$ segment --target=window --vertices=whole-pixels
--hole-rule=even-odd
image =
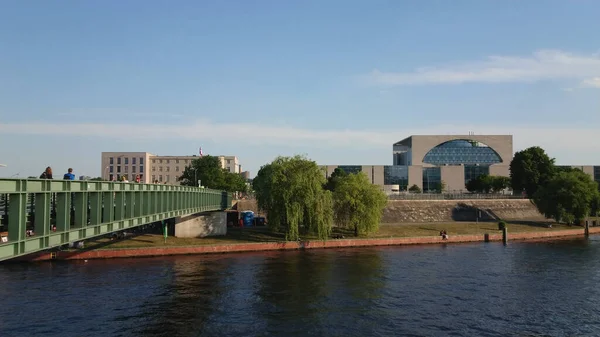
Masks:
[[[144,164],[144,159],[145,158],[141,157],[139,159],[139,164],[142,165]]]
[[[156,159],[155,161],[153,158],[152,163],[156,163]]]
[[[142,174],[140,174],[140,182],[142,182],[143,184],[144,180],[144,175]]]
[[[117,166],[117,173],[120,173],[121,171],[121,166]]]
[[[176,164],[179,164],[179,159],[176,159]]]
[[[156,180],[156,176],[154,175],[152,175],[152,179],[151,183],[154,183]]]
[[[145,166],[141,165],[140,164],[139,173],[144,173],[144,167]]]
[[[441,167],[429,167],[427,168],[423,168],[423,192],[440,192],[441,186]]]
[[[161,158],[159,161],[159,162],[161,165],[163,161],[162,160]]]
[[[152,168],[153,173],[155,170],[156,172],[156,168],[154,165]]]
[[[114,164],[114,159],[115,158],[111,157],[109,159],[109,164],[112,165]]]
[[[170,181],[170,177],[168,174],[166,177],[166,182],[169,182]]]
[[[162,172],[163,171],[163,167],[161,167],[163,166],[159,167],[159,171]]]
[[[109,176],[109,180],[112,181],[114,178],[113,174],[110,174]]]
[[[169,164],[170,162],[170,160],[166,160],[166,164]]]
[[[484,144],[470,140],[452,140],[439,145],[430,150],[423,158],[423,162],[435,165],[459,165],[463,164],[484,165],[489,165],[503,162],[502,160],[496,152],[491,148]]]
[[[117,160],[117,164],[120,165],[121,163],[121,157],[118,157]]]
[[[127,165],[129,164],[129,158],[125,157],[127,158],[124,158],[124,162],[126,166]]]
[[[349,174],[353,174],[355,173],[362,172],[362,166],[350,165],[342,165],[337,167]]]
[[[136,173],[136,166],[132,166],[132,173]]]
[[[136,165],[136,159],[134,156],[132,159],[132,165]]]
[[[120,181],[121,177],[120,173],[119,175],[118,173],[116,179],[118,181]]]
[[[159,182],[162,182],[163,180],[163,176],[161,175],[159,175]]]
[[[109,167],[109,172],[112,173],[113,173],[113,171],[114,167],[112,166]]]
[[[186,158],[185,163],[186,164],[188,164],[188,160]]]
[[[384,166],[384,185],[399,185],[399,191],[406,191],[408,186],[408,166]]]
[[[167,173],[168,172],[170,171],[170,167],[168,165],[166,168]]]
[[[464,177],[465,185],[471,180],[476,178],[482,175],[489,175],[489,166],[487,165],[481,165],[483,166],[475,165],[465,165],[464,168]]]
[[[126,166],[124,168],[124,172],[127,173],[128,173],[128,168],[130,167]]]
[[[227,159],[227,164],[230,164],[231,162],[231,160],[229,159]]]
[[[176,166],[176,172],[179,172],[179,166]]]

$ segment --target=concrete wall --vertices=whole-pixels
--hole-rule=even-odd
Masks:
[[[506,165],[492,165],[489,170],[490,176],[501,176],[510,177],[510,168],[509,163]]]
[[[175,229],[175,236],[181,238],[196,238],[201,237],[226,235],[227,231],[227,219],[226,212],[211,212],[209,213],[202,213],[186,216],[176,218]]]
[[[413,185],[417,185],[421,190],[423,187],[423,175],[422,166],[409,166],[408,169],[408,184],[407,188],[409,188],[413,186]]]
[[[443,166],[440,168],[441,174],[441,179],[446,185],[446,191],[462,191],[466,190],[464,179],[464,166]]]

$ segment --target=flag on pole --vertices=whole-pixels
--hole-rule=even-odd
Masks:
[[[200,146],[199,151],[199,156],[202,157],[203,155],[202,149]]]

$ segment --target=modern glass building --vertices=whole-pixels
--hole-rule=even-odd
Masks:
[[[393,144],[393,165],[346,165],[342,166],[332,165],[322,166],[325,175],[329,177],[338,166],[348,173],[364,172],[373,184],[380,185],[386,192],[398,192],[407,191],[411,186],[415,185],[425,192],[439,191],[441,185],[445,186],[445,191],[454,192],[465,192],[467,182],[481,175],[509,176],[509,167],[513,157],[513,135],[414,135]],[[600,166],[572,166],[578,168],[594,177],[596,181],[600,182]]]

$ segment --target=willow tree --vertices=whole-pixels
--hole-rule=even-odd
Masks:
[[[340,178],[337,182],[336,188],[333,194],[334,206],[334,217],[336,226],[354,230],[355,235],[372,233],[378,230],[382,215],[387,202],[387,198],[384,192],[370,182],[364,173],[360,172]]]
[[[323,186],[326,182],[325,176],[315,162],[301,156],[279,157],[269,164],[262,166],[253,181],[253,187],[259,208],[266,211],[269,227],[275,231],[284,231],[287,240],[298,240],[300,234],[316,234],[319,238],[324,239],[330,235],[333,221],[333,206],[331,192],[324,190]]]

